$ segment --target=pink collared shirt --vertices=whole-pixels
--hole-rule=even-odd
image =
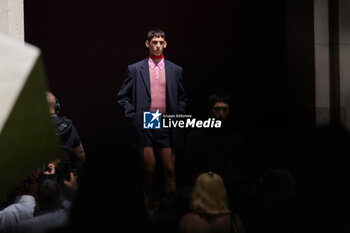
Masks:
[[[151,100],[151,104],[150,111],[157,111],[159,108],[159,112],[164,113],[166,112],[166,76],[164,58],[158,63],[155,63],[150,57],[148,63],[149,64],[150,78]]]

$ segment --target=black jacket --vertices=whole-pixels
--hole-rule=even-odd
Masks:
[[[117,101],[124,111],[125,116],[130,120],[131,128],[131,140],[133,145],[141,145],[145,137],[145,129],[143,129],[143,112],[150,110],[151,101],[150,80],[148,58],[127,67],[127,76],[120,89],[117,96]],[[165,59],[164,58],[166,74],[166,100],[167,114],[185,113],[187,104],[187,98],[184,87],[182,75],[183,68],[179,66]],[[172,131],[172,147],[182,147],[184,139],[182,130],[174,129]]]

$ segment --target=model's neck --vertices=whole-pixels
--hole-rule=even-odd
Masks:
[[[159,63],[161,60],[162,59],[152,59],[154,63]]]

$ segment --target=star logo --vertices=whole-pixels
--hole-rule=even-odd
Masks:
[[[156,112],[144,112],[143,115],[143,128],[146,129],[160,129],[161,127],[161,117],[162,113],[159,112],[159,108]]]
[[[153,117],[151,121],[152,123],[156,118],[158,122],[159,120],[159,116],[163,115],[160,113],[159,112],[159,108],[155,113],[151,113],[151,114]]]

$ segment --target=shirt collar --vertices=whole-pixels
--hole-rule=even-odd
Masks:
[[[165,66],[164,59],[163,57],[160,61],[161,62],[155,63],[150,57],[148,62],[149,66],[153,69],[156,65],[157,66],[162,70]]]

